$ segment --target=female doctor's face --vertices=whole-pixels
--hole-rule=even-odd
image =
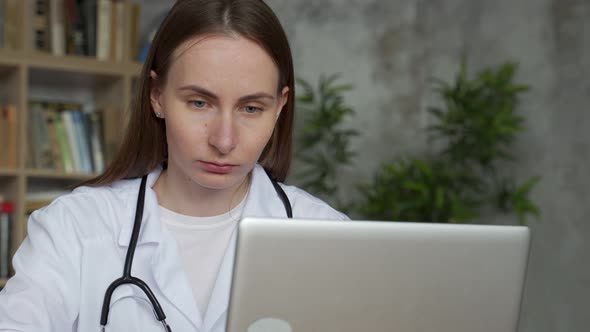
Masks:
[[[196,37],[183,44],[176,50],[165,83],[160,82],[156,72],[151,73],[154,86],[151,90],[151,102],[155,112],[165,121],[168,147],[168,170],[180,173],[202,188],[219,190],[237,188],[253,168],[271,136],[281,110],[287,100],[288,87],[278,90],[279,73],[276,65],[266,51],[253,41],[239,36],[208,35]]]

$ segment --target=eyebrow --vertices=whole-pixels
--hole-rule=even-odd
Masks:
[[[210,91],[201,87],[194,85],[187,85],[179,88],[180,91],[185,91],[187,90],[199,93],[199,94],[219,102],[219,98],[217,95]],[[265,99],[263,98],[274,100],[275,97],[267,93],[261,92],[256,93],[240,97],[238,101],[241,102],[254,101],[252,100]]]

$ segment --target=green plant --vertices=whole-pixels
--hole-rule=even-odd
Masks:
[[[360,207],[360,213],[368,219],[443,222],[452,221],[459,222],[467,220],[476,216],[477,202],[462,194],[461,188],[466,184],[475,181],[467,176],[434,160],[401,159],[389,164],[384,164],[375,176],[373,182],[361,189],[364,193],[365,201]]]
[[[344,103],[343,94],[353,88],[350,84],[337,84],[338,74],[326,77],[322,75],[316,88],[303,79],[297,79],[298,84],[302,91],[297,98],[298,129],[295,136],[295,160],[298,165],[298,171],[294,174],[301,187],[337,205],[335,196],[337,188],[336,179],[337,170],[341,167],[351,163],[354,153],[350,147],[350,139],[357,134],[356,130],[343,128],[343,123],[347,117],[354,114],[354,110]]]
[[[478,217],[485,206],[490,205],[499,211],[516,213],[520,223],[525,223],[528,215],[539,215],[539,209],[528,196],[540,178],[533,177],[519,185],[508,176],[500,172],[501,166],[516,160],[511,153],[512,144],[517,135],[524,130],[522,117],[517,114],[518,98],[529,87],[513,83],[517,65],[513,63],[506,63],[495,70],[487,69],[480,72],[472,79],[468,78],[464,62],[453,84],[436,81],[436,92],[442,99],[443,107],[430,107],[429,111],[437,122],[429,128],[429,140],[437,140],[443,144],[442,149],[429,159],[407,158],[385,164],[379,169],[372,182],[360,187],[366,199],[359,205],[359,212],[369,219],[444,222],[464,222]]]

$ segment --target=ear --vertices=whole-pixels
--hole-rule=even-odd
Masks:
[[[279,105],[278,109],[276,113],[276,119],[278,119],[282,111],[288,100],[289,96],[289,88],[290,87],[286,86],[282,89],[281,94],[279,97]]]
[[[150,101],[153,109],[155,113],[161,114],[161,118],[165,117],[164,115],[161,98],[162,94],[161,91],[161,83],[159,80],[158,75],[152,69],[150,72]]]

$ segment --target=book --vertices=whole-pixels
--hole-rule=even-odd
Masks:
[[[126,26],[128,22],[126,20],[127,16],[126,13],[128,8],[122,0],[114,2],[116,17],[117,17],[116,22],[115,28],[116,34],[116,48],[114,61],[121,62],[124,60],[125,48],[126,43],[125,36]]]
[[[90,132],[85,123],[84,116],[81,110],[76,110],[72,112],[74,124],[75,133],[78,138],[78,143],[80,155],[81,167],[81,171],[85,173],[92,173],[92,166],[90,149],[89,134]]]
[[[116,56],[118,43],[117,38],[118,40],[117,32],[118,34],[118,23],[119,25],[118,19],[119,19],[117,11],[117,0],[111,0],[111,5],[110,26],[111,24],[110,30],[110,34],[109,59],[114,61],[116,60]]]
[[[107,107],[102,109],[103,123],[104,151],[105,164],[109,163],[113,160],[115,156],[118,151],[122,128],[121,123],[121,114],[115,108]]]
[[[83,172],[81,149],[80,143],[77,136],[73,116],[73,112],[77,109],[68,105],[65,105],[63,110],[60,112],[66,135],[68,144],[71,148],[73,168],[73,172]]]
[[[90,127],[90,135],[91,147],[93,163],[93,172],[100,173],[104,171],[105,161],[104,163],[103,142],[103,136],[102,113],[100,112],[97,111],[87,114]]]
[[[1,107],[0,111],[2,120],[2,130],[0,133],[3,136],[1,140],[3,145],[4,152],[0,154],[0,167],[15,168],[17,167],[17,138],[18,126],[16,105],[9,104]]]
[[[18,5],[19,0],[4,0],[4,13],[5,11],[4,20],[4,48],[9,49],[16,49],[18,45],[19,38]]]
[[[4,0],[0,0],[0,48],[4,48],[5,44],[5,28],[6,24],[5,21],[6,9]]]
[[[80,0],[69,0],[73,2],[73,7],[75,11],[75,15],[76,19],[74,27],[74,38],[75,54],[80,55],[87,55],[87,43],[85,29],[86,21],[84,20],[83,11],[83,5]]]
[[[49,140],[49,144],[51,148],[52,159],[53,159],[54,170],[58,171],[63,172],[65,171],[63,162],[63,158],[62,154],[58,140],[57,134],[57,130],[55,124],[55,116],[57,111],[49,107],[45,107],[42,112],[47,127],[47,131]]]
[[[0,147],[5,147],[7,143],[8,138],[7,137],[8,128],[8,123],[4,115],[3,107],[0,104]],[[3,151],[0,155],[0,168],[5,167],[6,167],[7,163],[7,156],[5,152]]]
[[[97,44],[96,48],[97,58],[100,60],[108,60],[110,56],[110,52],[111,24],[111,10],[112,4],[110,0],[98,0],[97,7],[97,27],[96,31],[97,37]]]
[[[129,25],[128,32],[129,30],[129,42],[127,45],[130,53],[128,56],[128,60],[135,60],[138,58],[140,45],[139,46],[140,40],[139,34],[140,28],[140,24],[141,6],[136,3],[126,3],[129,7],[128,11],[129,17],[128,21]]]
[[[33,49],[41,51],[50,51],[50,46],[49,17],[49,7],[48,0],[35,0],[32,7],[33,11],[32,15],[33,23]]]
[[[10,276],[11,246],[12,238],[11,234],[12,226],[12,222],[14,210],[14,204],[8,201],[0,202],[0,278],[6,278]]]
[[[50,23],[51,39],[51,50],[53,55],[61,56],[65,54],[65,33],[64,10],[64,0],[50,0],[50,15],[49,19]]]
[[[36,123],[34,113],[34,109],[31,102],[29,103],[28,110],[29,111],[27,125],[28,125],[27,132],[27,146],[26,167],[33,169],[37,167],[38,162],[37,160],[41,158],[38,154],[39,149],[37,149],[37,140],[38,133],[34,127]]]
[[[65,0],[65,10],[66,16],[68,44],[67,46],[68,54],[79,55],[86,55],[86,47],[84,22],[81,13],[81,7],[78,0]]]
[[[29,105],[29,142],[30,152],[29,157],[33,161],[29,163],[33,168],[40,169],[54,169],[54,162],[53,152],[50,144],[49,135],[46,122],[43,113],[44,105],[39,102],[31,102]]]
[[[58,111],[51,113],[53,117],[53,122],[55,127],[56,135],[58,142],[62,158],[63,168],[66,173],[74,173],[74,166],[72,154],[72,148],[69,143],[68,138],[65,127],[63,123],[62,116]]]
[[[97,37],[96,30],[97,32],[97,0],[84,0],[81,6],[82,10],[83,21],[85,22],[84,30],[86,43],[87,43],[86,52],[88,56],[96,57]]]

